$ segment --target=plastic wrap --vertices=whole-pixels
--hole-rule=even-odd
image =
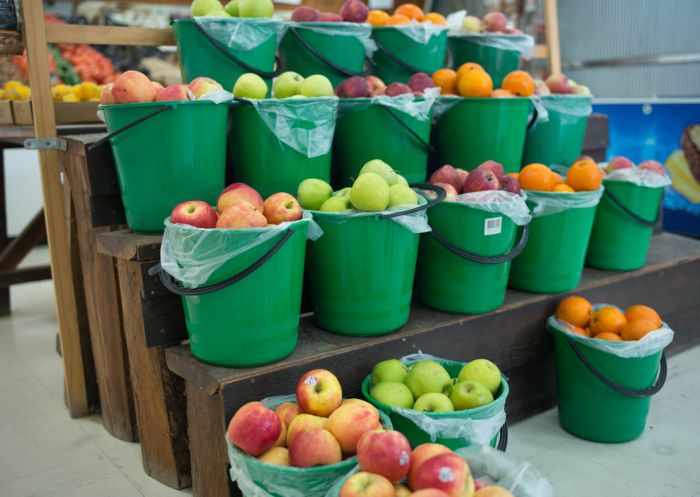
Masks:
[[[328,22],[324,23],[318,22],[306,22],[302,23],[294,22],[286,22],[283,26],[284,31],[291,28],[299,28],[330,36],[350,36],[355,38],[362,43],[367,57],[371,58],[377,48],[375,43],[371,36],[371,25],[367,23],[339,22]]]
[[[539,104],[547,112],[555,112],[559,114],[561,122],[565,125],[574,123],[578,118],[589,116],[592,111],[592,96],[566,95],[543,95],[541,96],[534,96],[533,100]],[[539,118],[535,126],[540,122]]]
[[[448,29],[447,27],[435,24],[431,22],[420,23],[413,19],[410,23],[392,26],[391,27],[407,37],[423,45],[427,45],[432,37],[438,36]]]
[[[523,192],[528,203],[532,203],[531,212],[533,217],[541,217],[558,213],[570,209],[595,207],[598,204],[605,188],[601,187],[597,190],[593,191],[586,191],[571,193],[547,192],[528,190]]]
[[[467,193],[458,195],[456,201],[464,204],[470,207],[492,213],[501,214],[511,219],[516,225],[521,226],[528,224],[532,217],[523,196],[500,190],[490,190],[485,191]]]
[[[195,17],[194,21],[206,31],[210,36],[223,45],[235,50],[248,51],[256,48],[273,36],[275,37],[278,44],[283,30],[283,23],[274,19],[260,18],[239,18],[233,17],[229,18],[215,17]]]
[[[346,211],[335,213],[323,212],[323,222],[341,224],[353,219],[360,217],[379,217],[383,215],[409,209],[416,206],[398,206],[379,212],[367,212],[348,209]],[[393,217],[388,219],[399,224],[408,230],[414,233],[423,233],[431,231],[428,221],[426,210],[423,210],[409,214]],[[423,197],[419,196],[418,205],[423,205],[427,202]]]
[[[172,224],[169,218],[165,220],[165,229],[161,245],[160,264],[165,271],[176,279],[186,288],[195,288],[206,283],[212,274],[233,258],[279,235],[297,223],[308,223],[307,239],[317,240],[322,234],[322,230],[315,222],[309,212],[304,211],[302,220],[261,228],[237,229],[203,229],[181,224]]]
[[[651,171],[642,169],[636,168],[617,169],[605,177],[605,181],[623,181],[632,183],[638,186],[653,188],[659,188],[671,185],[671,179],[665,175],[661,175]]]
[[[424,97],[416,97],[411,94],[404,94],[394,97],[384,96],[380,96],[368,98],[348,99],[340,99],[338,110],[339,117],[362,110],[371,105],[381,105],[403,113],[421,120],[426,120],[430,118],[432,108],[440,94],[440,88],[429,88],[424,91]]]

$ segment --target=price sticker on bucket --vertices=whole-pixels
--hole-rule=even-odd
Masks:
[[[502,218],[500,215],[499,217],[487,218],[484,222],[484,236],[496,235],[501,233],[502,229]]]

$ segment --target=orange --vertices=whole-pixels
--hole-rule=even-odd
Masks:
[[[431,13],[426,14],[421,18],[421,22],[430,22],[437,25],[446,26],[447,24],[445,17],[438,13],[431,12]]]
[[[403,15],[409,18],[414,20],[419,21],[425,16],[421,8],[414,4],[409,3],[405,3],[396,8],[393,15]]]
[[[460,95],[464,97],[489,97],[493,89],[493,84],[490,76],[486,72],[480,71],[468,71],[460,77],[458,72],[458,90]]]
[[[551,172],[553,173],[555,180],[556,184],[564,184],[565,182],[563,178],[560,174],[553,171]]]
[[[521,187],[526,190],[541,191],[551,191],[555,185],[555,178],[550,169],[542,164],[534,163],[526,166],[520,171],[518,179]]]
[[[643,319],[639,319],[629,323],[622,328],[621,335],[622,340],[629,341],[633,341],[638,340],[645,336],[646,334],[659,328],[655,322]]]
[[[388,17],[385,22],[384,26],[388,26],[405,24],[410,23],[411,19],[404,15],[399,14],[395,14]]]
[[[566,183],[576,191],[591,191],[596,190],[601,186],[603,178],[603,171],[592,161],[584,159],[575,162],[569,169],[566,180]]]
[[[625,310],[625,315],[629,323],[641,319],[650,321],[656,324],[658,328],[662,326],[662,321],[659,315],[653,308],[643,305],[634,305]]]
[[[507,98],[514,97],[514,96],[510,91],[503,89],[496,89],[492,91],[491,97],[496,98]]]
[[[568,185],[563,183],[559,184],[556,184],[551,191],[556,192],[560,192],[573,193],[576,191]]]
[[[513,178],[518,179],[519,177],[519,173],[515,172],[510,172],[512,173],[507,173],[508,176],[512,176]]]
[[[441,94],[445,95],[446,94],[457,95],[457,74],[454,70],[446,68],[442,68],[433,73],[432,78],[435,84],[441,88]]]
[[[477,63],[471,62],[466,62],[459,67],[457,71],[457,75],[458,81],[465,73],[472,71],[478,71],[485,72],[482,66]]]
[[[535,86],[533,78],[526,72],[521,70],[517,70],[509,73],[504,79],[502,83],[502,88],[508,90],[516,96],[525,97],[533,95],[535,91]]]
[[[581,336],[590,337],[589,330],[578,326],[571,326],[571,327],[567,329],[572,333],[576,334]]]
[[[594,336],[604,332],[620,334],[623,328],[627,323],[625,316],[619,309],[611,306],[604,306],[591,314],[590,328]]]
[[[389,17],[389,14],[381,10],[369,10],[367,22],[374,26],[380,27],[385,25],[386,22]]]
[[[593,338],[597,339],[613,341],[622,341],[621,337],[614,333],[604,332],[593,336]]]
[[[557,319],[578,327],[585,327],[589,323],[592,307],[589,301],[579,296],[572,296],[564,299],[559,303],[555,313]]]

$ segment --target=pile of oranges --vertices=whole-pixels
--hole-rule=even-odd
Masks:
[[[603,306],[594,311],[590,302],[580,296],[572,296],[564,299],[559,303],[555,315],[558,319],[571,325],[569,331],[585,337],[613,341],[635,341],[641,339],[648,333],[662,327],[662,321],[658,313],[649,306],[641,305],[634,305],[626,309],[624,313],[616,307],[610,306]]]
[[[542,164],[535,163],[527,165],[518,173],[517,178],[521,187],[526,190],[565,193],[571,193],[583,191],[594,191],[601,187],[604,174],[594,161],[586,159],[581,159],[574,162],[569,169],[565,179],[559,174]]]
[[[457,71],[447,68],[440,69],[431,75],[435,84],[440,87],[442,95],[457,95],[465,97],[495,97],[499,98],[518,97],[529,97],[535,93],[535,84],[533,79],[527,72],[519,70],[513,71],[504,78],[501,88],[494,90],[492,79],[482,66],[473,62],[466,62],[459,67]]]
[[[437,25],[446,26],[447,24],[445,17],[438,13],[432,12],[424,13],[422,9],[415,4],[407,3],[401,5],[395,9],[393,15],[390,15],[384,11],[380,10],[370,10],[368,16],[367,22],[376,27],[389,26],[393,26],[407,24],[413,21],[422,22],[429,22]]]

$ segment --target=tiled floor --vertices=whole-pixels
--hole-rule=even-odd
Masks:
[[[54,310],[53,290],[50,281],[13,287],[13,315],[0,320],[0,497],[165,497],[191,495],[190,491],[175,491],[146,476],[142,471],[139,445],[119,441],[106,433],[98,416],[74,420],[69,417],[63,402],[62,365],[55,351],[55,335],[57,328]],[[667,386],[654,400],[646,433],[634,442],[618,445],[602,445],[579,440],[565,433],[558,425],[556,409],[517,424],[511,430],[508,454],[531,461],[551,482],[558,497],[700,497],[700,431],[697,414],[700,410],[700,346],[671,359]],[[39,260],[46,258],[45,252],[32,253],[32,259]]]

